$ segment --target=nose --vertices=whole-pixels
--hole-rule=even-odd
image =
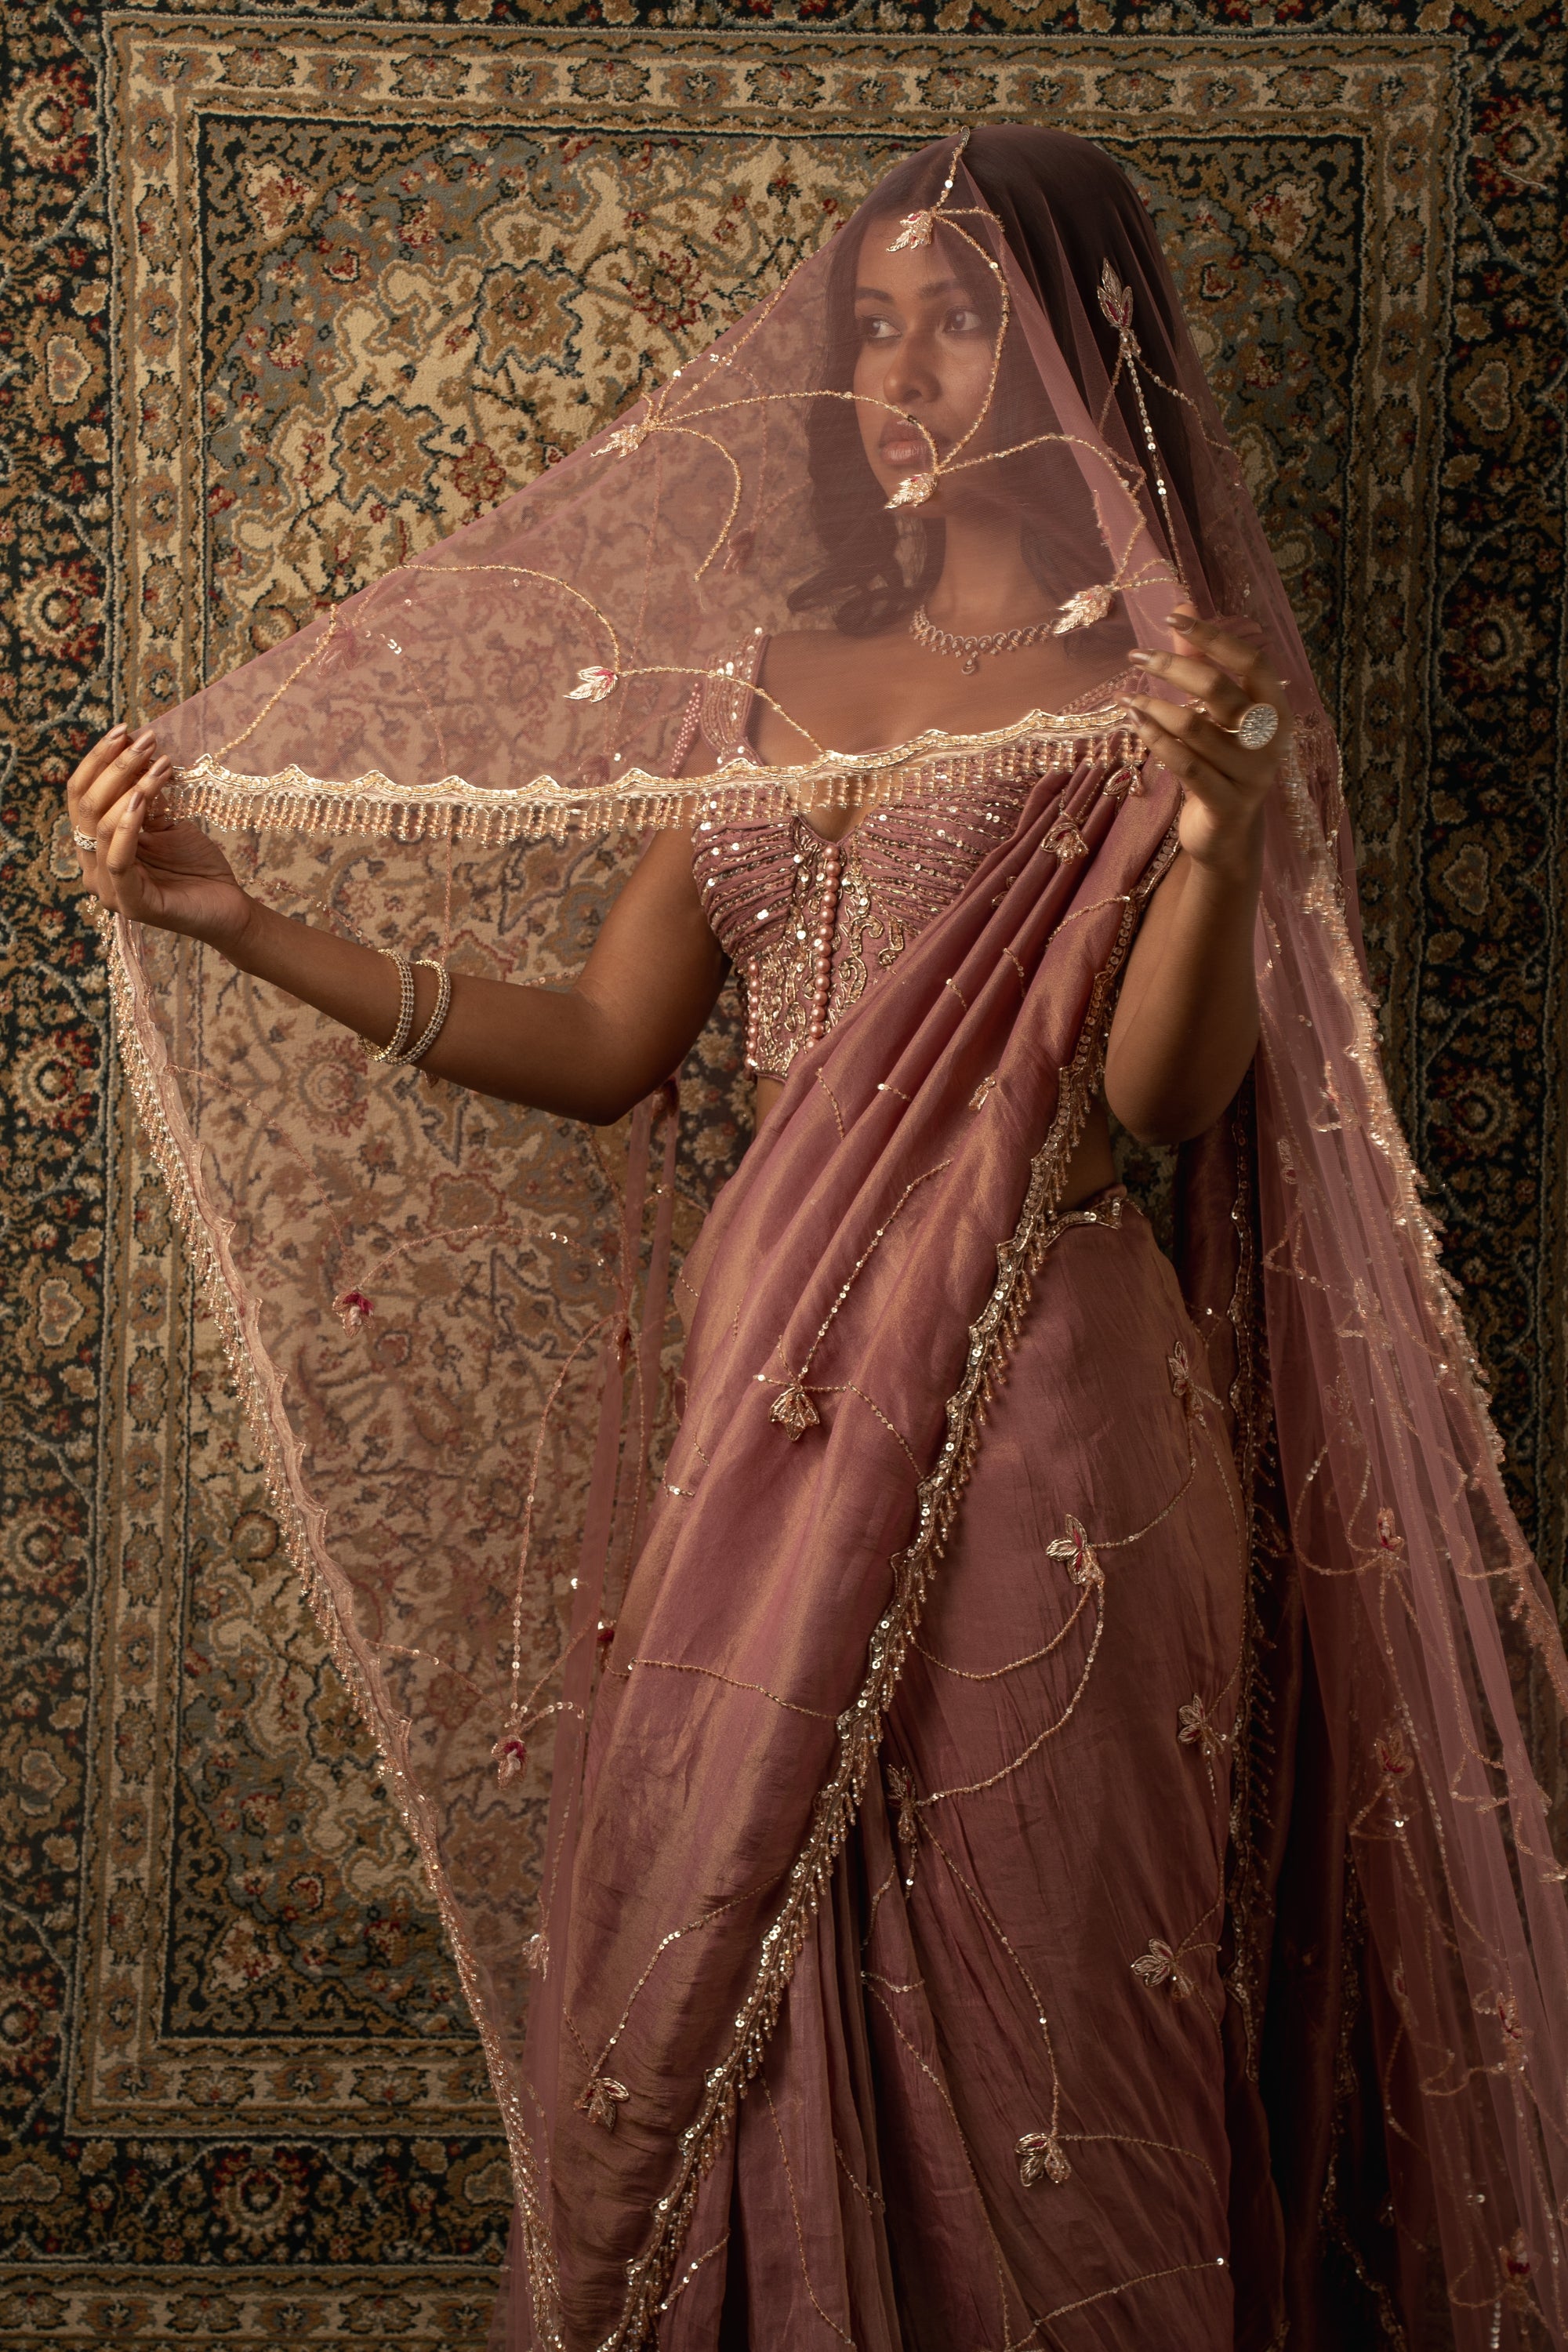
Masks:
[[[934,406],[941,396],[941,380],[935,362],[934,337],[918,331],[903,333],[890,359],[884,377],[883,396],[892,405],[909,412]]]

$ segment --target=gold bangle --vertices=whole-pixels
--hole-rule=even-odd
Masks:
[[[412,966],[406,958],[392,950],[383,950],[395,965],[398,973],[400,994],[398,1019],[392,1036],[384,1046],[372,1049],[371,1061],[398,1061],[404,1058],[404,1050],[413,1025],[415,1011],[415,986]]]
[[[399,1058],[409,1064],[417,1064],[427,1050],[437,1041],[447,1015],[451,999],[451,981],[445,963],[421,959],[417,967],[434,970],[438,975],[437,1001],[431,1018],[418,1039]]]

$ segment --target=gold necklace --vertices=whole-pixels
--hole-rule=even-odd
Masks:
[[[1059,622],[1052,619],[986,635],[963,635],[947,631],[931,623],[922,604],[911,616],[909,629],[923,648],[940,656],[959,658],[963,675],[973,676],[978,670],[982,657],[1023,648],[1040,643],[1049,635],[1059,633]]]

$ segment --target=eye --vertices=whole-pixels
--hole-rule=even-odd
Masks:
[[[881,341],[893,339],[898,331],[894,323],[883,315],[862,313],[858,320],[861,340],[866,342]]]
[[[959,306],[949,311],[944,321],[944,332],[967,335],[984,331],[985,322],[976,310],[968,306]]]

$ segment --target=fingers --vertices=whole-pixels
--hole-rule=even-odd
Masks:
[[[99,776],[106,766],[125,749],[130,740],[130,730],[121,722],[115,725],[85,754],[68,779],[67,788],[68,803],[74,818],[80,795]]]
[[[1126,702],[1146,734],[1154,727],[1166,745],[1178,745],[1184,756],[1199,760],[1229,787],[1255,796],[1271,778],[1277,759],[1272,745],[1267,752],[1247,751],[1221,719],[1217,723],[1197,702],[1180,706],[1143,697],[1129,697]],[[1179,775],[1184,772],[1162,751],[1163,761]]]
[[[1283,686],[1262,648],[1196,615],[1189,607],[1178,607],[1167,618],[1177,636],[1237,680],[1247,702],[1269,701],[1285,716],[1287,712]]]
[[[132,785],[141,781],[157,756],[155,738],[150,729],[123,745],[117,754],[101,764],[93,777],[77,793],[73,803],[73,821],[87,830],[93,830]]]
[[[1256,779],[1235,775],[1220,763],[1223,753],[1211,755],[1207,745],[1230,746],[1230,740],[1193,710],[1140,698],[1129,698],[1129,708],[1136,713],[1142,734],[1159,762],[1220,817],[1239,819],[1248,814],[1258,799]],[[1207,740],[1195,739],[1200,729]]]
[[[149,793],[147,787],[139,786],[122,798],[112,818],[100,827],[98,858],[106,877],[115,886],[116,902],[122,911],[131,911],[125,905],[123,883],[136,863],[137,849]]]
[[[1179,649],[1170,655],[1137,648],[1132,656],[1152,675],[1195,698],[1184,707],[1146,698],[1129,698],[1129,706],[1144,728],[1157,732],[1164,762],[1195,791],[1204,791],[1203,772],[1208,771],[1214,790],[1226,785],[1252,798],[1267,787],[1289,739],[1289,717],[1282,686],[1261,649],[1199,617],[1188,608],[1179,608],[1169,616]],[[1280,714],[1281,725],[1268,746],[1248,751],[1235,732],[1247,707],[1265,701]]]
[[[113,729],[79,764],[68,787],[68,808],[84,878],[96,884],[104,878],[98,871],[106,844],[106,832],[128,793],[138,784],[146,784],[154,796],[174,772],[169,760],[158,756],[154,733],[148,729],[131,740],[127,728]],[[88,836],[95,838],[96,847],[88,846]]]
[[[1235,726],[1249,701],[1259,698],[1247,695],[1228,673],[1213,662],[1194,656],[1161,653],[1134,648],[1131,657],[1149,672],[1201,699],[1221,727]]]

